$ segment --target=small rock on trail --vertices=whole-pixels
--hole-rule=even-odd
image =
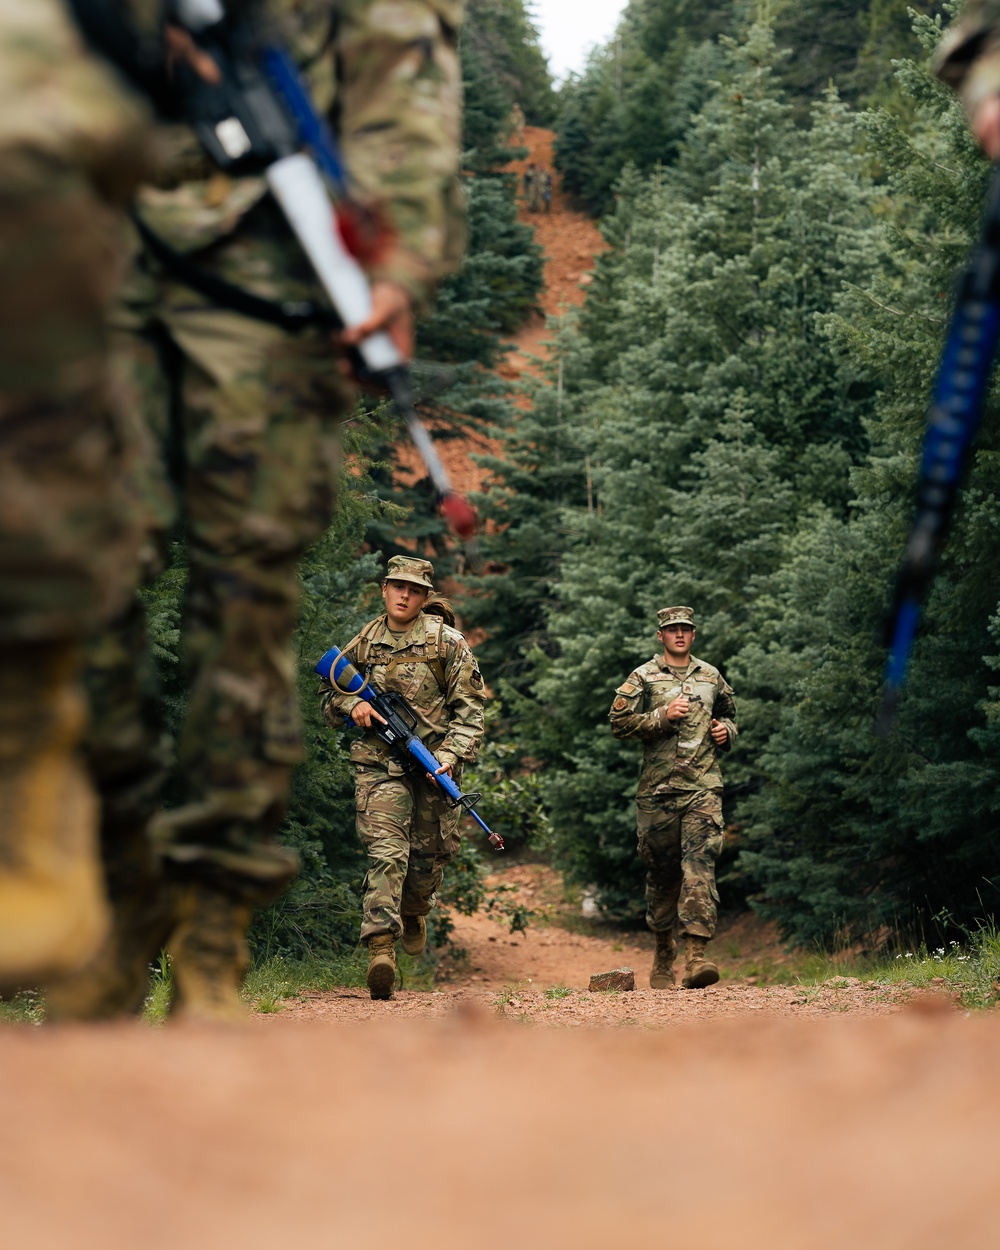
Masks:
[[[588,988],[590,992],[609,991],[635,991],[635,975],[632,968],[621,968],[608,972],[591,975]]]

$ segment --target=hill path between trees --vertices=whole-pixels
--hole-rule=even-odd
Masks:
[[[547,357],[546,337],[551,333],[545,319],[582,303],[595,257],[605,246],[595,222],[571,206],[552,164],[553,131],[526,125],[523,144],[529,155],[510,164],[509,169],[521,179],[528,164],[542,165],[553,173],[553,189],[550,212],[529,212],[523,196],[519,200],[519,219],[533,226],[537,241],[545,251],[544,284],[539,300],[542,312],[533,315],[517,334],[511,336],[513,347],[498,373],[512,383],[536,369],[535,360]],[[438,450],[455,487],[466,494],[481,491],[486,483],[486,472],[471,459],[474,455],[497,454],[498,444],[483,435],[471,434],[466,438],[438,442]],[[405,479],[424,474],[414,450],[404,446],[398,457]]]

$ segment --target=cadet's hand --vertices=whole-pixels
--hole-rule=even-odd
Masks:
[[[365,322],[342,331],[337,337],[340,343],[350,346],[356,346],[365,338],[376,331],[385,330],[405,360],[410,360],[413,354],[415,333],[413,311],[410,295],[401,285],[385,280],[379,280],[372,283],[372,314]]]
[[[442,764],[433,774],[427,773],[427,779],[437,784],[437,778],[442,775],[446,775],[452,779],[452,764]]]
[[[667,717],[669,721],[675,722],[683,718],[687,713],[689,709],[689,700],[686,696],[680,695],[667,706]]]
[[[360,701],[351,711],[350,715],[355,724],[360,727],[366,729],[370,728],[373,720],[386,725],[385,719],[373,709],[367,701]]]
[[[992,95],[982,102],[977,108],[972,120],[972,128],[974,136],[990,160],[995,161],[1000,160],[1000,96]]]
[[[178,63],[185,63],[191,68],[205,81],[213,85],[218,85],[222,80],[221,70],[213,58],[206,52],[198,47],[191,35],[186,30],[171,24],[167,24],[164,31],[167,54],[168,72]]]
[[[711,737],[717,746],[723,746],[727,744],[729,736],[726,726],[719,721],[713,718],[711,725]]]

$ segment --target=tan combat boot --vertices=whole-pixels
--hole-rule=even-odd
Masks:
[[[675,976],[673,967],[676,954],[676,940],[672,931],[666,932],[655,932],[656,951],[650,975],[650,986],[654,989],[662,989],[673,988],[675,984]]]
[[[717,965],[705,958],[705,950],[709,939],[702,936],[685,935],[686,965],[682,983],[682,988],[704,988],[720,981]]]
[[[110,924],[97,843],[98,802],[86,771],[77,754],[86,719],[84,699],[77,685],[78,652],[68,644],[33,644],[6,648],[0,660],[0,993],[73,972],[93,956]]]
[[[246,935],[251,916],[251,906],[202,883],[186,883],[178,888],[176,912],[178,922],[169,945],[173,974],[173,995],[171,1013],[189,1021],[212,1023],[243,1023],[249,1016],[240,994],[242,980],[250,961]]]
[[[394,939],[390,933],[382,933],[368,939],[369,959],[366,981],[372,1000],[383,1000],[392,998],[396,975],[396,960]]]
[[[403,929],[401,943],[404,951],[411,956],[419,956],[425,951],[427,939],[425,916],[403,916]]]

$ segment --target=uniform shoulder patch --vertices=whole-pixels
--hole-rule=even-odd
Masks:
[[[620,696],[614,701],[613,710],[618,711],[624,710],[628,705],[626,699]]]
[[[633,683],[626,681],[619,689],[621,694],[628,696],[635,694],[639,688]]]

